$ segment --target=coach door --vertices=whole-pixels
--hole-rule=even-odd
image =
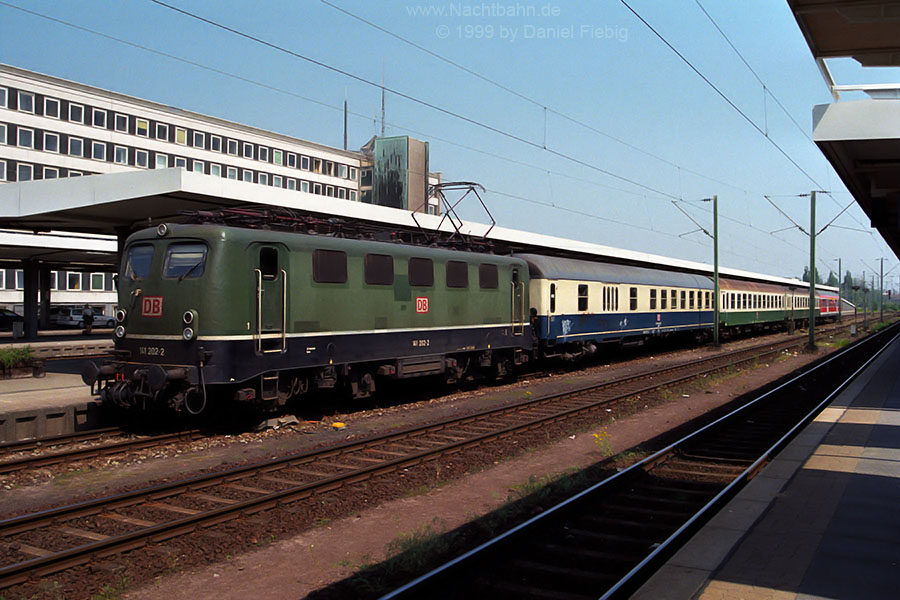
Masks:
[[[256,288],[256,324],[254,335],[257,353],[269,353],[284,352],[286,348],[287,292],[287,274],[285,262],[287,254],[283,249],[277,246],[261,246],[256,247],[256,267],[254,271]]]
[[[513,335],[522,335],[524,331],[525,304],[525,297],[524,282],[520,281],[519,270],[513,267],[511,275],[511,294],[512,316],[512,331]]]

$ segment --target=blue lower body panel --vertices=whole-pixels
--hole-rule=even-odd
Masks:
[[[664,334],[701,329],[712,329],[715,312],[710,310],[691,312],[657,312],[602,314],[579,314],[539,316],[534,325],[534,330],[539,339],[556,343],[615,340],[627,337]]]

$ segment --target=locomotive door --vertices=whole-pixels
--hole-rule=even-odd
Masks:
[[[525,304],[525,297],[524,282],[520,281],[519,270],[513,267],[511,278],[511,309],[512,331],[513,335],[522,335],[524,331]]]
[[[287,289],[286,252],[278,246],[261,246],[255,247],[255,261],[257,266],[254,270],[256,290],[256,308],[254,337],[256,341],[256,349],[258,353],[273,353],[286,351]]]

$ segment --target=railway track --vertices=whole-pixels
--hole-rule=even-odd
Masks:
[[[765,358],[806,342],[795,339],[729,352],[692,362],[538,398],[453,419],[369,438],[322,450],[280,458],[0,521],[0,589],[152,542],[157,542],[246,514],[250,514],[438,459],[443,456],[478,448],[490,442],[591,413],[611,403],[666,386],[679,385],[700,376]]]
[[[631,594],[712,515],[717,511],[840,392],[887,344],[897,338],[900,326],[896,325],[824,360],[814,368],[674,444],[492,540],[383,597],[389,599],[480,597],[503,598],[625,598]]]

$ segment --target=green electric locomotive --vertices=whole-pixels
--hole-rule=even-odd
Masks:
[[[500,374],[526,359],[533,343],[528,316],[528,267],[522,259],[393,243],[214,225],[165,224],[130,235],[124,247],[118,281],[119,306],[115,331],[115,358],[102,364],[86,363],[81,376],[106,402],[125,409],[167,407],[196,414],[205,410],[215,399],[227,398],[268,408],[315,388],[341,388],[354,398],[371,395],[379,378],[404,378],[438,374],[449,380],[486,372]]]

